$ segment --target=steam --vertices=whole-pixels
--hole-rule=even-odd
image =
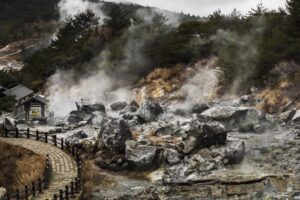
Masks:
[[[102,11],[101,9],[102,3],[100,2],[97,3],[91,2],[87,0],[61,0],[58,4],[58,8],[60,15],[60,20],[63,21],[67,18],[70,17],[75,16],[75,15],[88,9],[92,10],[100,19],[104,16]]]
[[[186,97],[184,102],[178,105],[179,108],[183,109],[187,109],[191,108],[191,106],[197,103],[205,103],[209,101],[215,93],[216,88],[219,82],[219,78],[218,77],[219,71],[217,67],[216,66],[216,58],[210,58],[212,59],[204,60],[200,61],[196,63],[194,67],[195,69],[195,73],[193,77],[189,78],[187,82],[183,85],[179,91],[182,95]]]
[[[89,77],[83,78],[77,82],[74,79],[74,73],[70,72],[67,73],[62,71],[58,71],[57,73],[50,78],[48,82],[49,104],[49,110],[55,113],[56,116],[62,117],[71,111],[76,109],[75,102],[79,101],[82,99],[90,103],[104,103],[105,105],[109,105],[113,102],[120,101],[131,101],[133,96],[132,92],[127,88],[119,88],[115,89],[115,84],[117,81],[112,78],[105,73],[105,71],[100,71],[94,75]]]
[[[134,99],[133,93],[129,87],[135,80],[139,78],[141,74],[148,70],[149,65],[142,53],[144,44],[156,36],[161,34],[161,29],[156,27],[152,27],[153,23],[157,16],[164,12],[157,9],[141,9],[136,10],[136,16],[143,21],[137,24],[133,23],[131,25],[120,38],[113,42],[119,47],[118,51],[122,51],[122,59],[110,60],[111,56],[115,50],[108,46],[96,57],[89,63],[85,65],[91,69],[89,74],[85,75],[80,75],[74,71],[58,71],[47,81],[47,91],[49,103],[49,111],[54,112],[56,116],[65,116],[72,110],[76,109],[75,102],[80,101],[82,99],[91,103],[103,103],[107,106],[114,102],[121,101],[130,101]],[[70,16],[73,16],[80,12],[90,9],[94,11],[98,16],[103,17],[103,12],[101,11],[102,3],[97,3],[81,0],[61,0],[58,6],[60,13],[61,21]],[[175,26],[177,19],[174,15],[168,14],[172,18],[166,21],[169,25],[165,26]]]

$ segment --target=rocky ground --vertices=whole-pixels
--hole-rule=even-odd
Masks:
[[[275,114],[267,114],[255,108],[259,100],[251,96],[244,96],[239,99],[227,101],[223,100],[215,101],[204,104],[196,104],[187,109],[179,109],[171,105],[161,105],[153,101],[145,100],[140,106],[135,102],[117,102],[108,107],[101,104],[87,104],[79,105],[77,110],[70,113],[67,118],[60,120],[50,120],[53,126],[38,126],[39,129],[43,128],[81,147],[86,153],[86,158],[93,160],[94,186],[91,194],[93,199],[257,199],[300,199],[300,152],[299,148],[300,138],[300,111],[291,104],[287,105],[283,112]]]

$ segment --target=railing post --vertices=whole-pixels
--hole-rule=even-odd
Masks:
[[[38,190],[41,195],[42,192],[42,182],[40,177],[38,180]]]
[[[6,194],[6,200],[10,200],[11,199],[10,196],[9,190]]]
[[[69,187],[67,186],[65,186],[65,200],[69,200]]]
[[[75,197],[74,193],[75,195],[74,190],[74,183],[75,182],[71,181],[71,192],[70,190],[71,194],[71,198],[74,198]]]
[[[40,131],[36,130],[36,140],[39,141],[39,132]]]
[[[61,138],[61,148],[63,151],[64,147],[64,140],[65,139]]]
[[[26,134],[28,140],[29,138],[30,140],[30,130],[31,129],[27,128],[27,136]]]
[[[7,128],[4,127],[5,137],[8,137],[8,132],[9,132]]]
[[[78,178],[76,176],[75,181],[75,193],[77,193],[79,189],[78,188]]]
[[[55,135],[53,135],[52,138],[54,145],[55,146],[57,146],[57,138],[56,140],[57,136]]]
[[[20,200],[20,192],[18,188],[16,191],[16,200]]]
[[[48,133],[46,131],[45,136],[45,143],[48,143]]]
[[[19,131],[16,125],[16,129],[15,136],[17,139],[19,136]]]
[[[59,200],[64,200],[63,197],[63,192],[62,188],[59,192]]]
[[[29,195],[28,186],[26,184],[25,189],[25,195],[24,196],[25,200],[28,200]]]
[[[58,198],[57,194],[54,194],[53,199],[54,200],[58,200]]]
[[[76,155],[75,154],[75,148],[73,144],[71,148],[72,156]]]
[[[32,183],[32,196],[35,197],[36,195],[35,183],[33,181]]]

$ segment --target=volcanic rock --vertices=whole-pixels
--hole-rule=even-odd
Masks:
[[[133,141],[127,141],[126,144],[126,152],[125,156],[126,160],[133,164],[136,168],[136,169],[141,170],[147,169],[152,167],[156,164],[159,164],[155,162],[154,162],[157,157],[157,147],[144,145],[139,145]]]
[[[7,117],[6,117],[3,122],[3,125],[5,129],[10,130],[15,130],[16,126],[15,120],[13,118]]]
[[[158,116],[162,113],[163,113],[163,109],[161,107],[158,103],[156,103],[146,100],[141,106],[139,113],[139,114],[145,121],[150,122],[156,120]]]
[[[247,107],[243,107],[223,106],[216,106],[218,107],[214,107],[210,108],[202,113],[201,112],[201,116],[210,119],[218,121],[224,123],[224,124],[228,130],[230,130],[234,128],[237,128],[242,124],[247,122],[258,123],[263,120],[264,120],[264,113],[263,113],[255,108]]]
[[[132,135],[130,130],[126,123],[122,120],[118,120],[114,119],[110,120],[103,125],[100,131],[100,136],[106,148],[112,152],[121,153],[125,152],[125,145],[126,141],[131,139]]]
[[[198,113],[199,114],[208,109],[210,107],[206,104],[202,103],[203,104],[198,103],[194,105],[192,109],[193,114],[194,113]]]
[[[243,141],[236,141],[238,142],[233,142],[229,143],[228,147],[225,151],[225,157],[228,161],[228,164],[236,164],[240,163],[243,159],[245,154],[245,142]]]
[[[187,122],[181,127],[183,132],[189,136],[187,140],[183,141],[179,146],[179,149],[184,153],[190,153],[193,149],[197,148],[201,148],[208,147],[212,145],[221,144],[225,144],[227,136],[227,133],[225,128],[221,123],[217,122],[207,122],[203,123],[196,119],[189,122]]]
[[[112,106],[110,106],[113,111],[116,111],[124,109],[127,105],[128,106],[129,105],[125,102],[117,102],[112,104],[110,105]]]
[[[97,111],[104,112],[105,114],[105,106],[103,104],[99,103],[96,104],[88,105],[87,104],[83,105],[79,108],[79,111],[83,111],[87,113],[91,113]]]
[[[300,110],[297,110],[295,113],[294,118],[293,116],[292,121],[296,123],[300,122]]]

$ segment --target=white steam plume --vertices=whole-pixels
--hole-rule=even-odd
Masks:
[[[186,97],[184,102],[177,106],[182,109],[187,109],[191,108],[192,105],[196,103],[204,103],[208,102],[215,92],[216,86],[217,86],[219,81],[218,76],[219,71],[218,70],[215,65],[217,59],[213,58],[208,60],[200,61],[196,63],[194,67],[196,71],[195,75],[191,78],[184,84],[180,90],[180,93],[184,95]]]

